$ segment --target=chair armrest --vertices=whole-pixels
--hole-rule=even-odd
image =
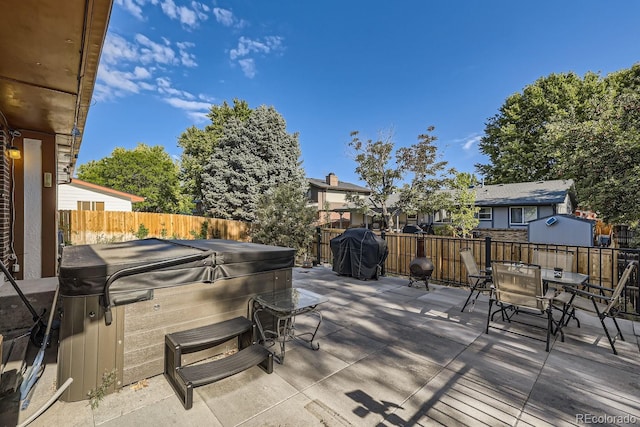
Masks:
[[[572,289],[568,291],[576,295],[588,298],[596,298],[605,300],[610,301],[613,299],[611,296],[606,296],[578,289]]]
[[[581,287],[583,291],[584,290],[587,291],[583,288],[595,289],[603,291],[613,292],[615,290],[613,289],[602,286],[589,283],[583,283],[577,286]],[[578,288],[573,286],[569,286],[567,287],[569,291],[578,290]]]

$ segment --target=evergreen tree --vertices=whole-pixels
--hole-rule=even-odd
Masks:
[[[212,121],[203,130],[192,125],[179,137],[178,146],[182,148],[180,175],[185,193],[191,195],[192,200],[202,200],[202,175],[205,165],[209,162],[222,135],[226,124],[232,117],[241,120],[246,120],[252,111],[246,101],[234,99],[232,107],[225,101],[220,105],[212,105],[207,117]]]
[[[229,118],[224,125],[222,135],[210,160],[204,168],[202,175],[202,199],[205,210],[214,217],[247,221],[256,220],[256,206],[259,196],[280,185],[289,183],[300,188],[306,188],[306,180],[299,160],[300,154],[298,134],[287,134],[285,119],[272,107],[262,106],[252,111],[245,121],[235,117]]]
[[[260,196],[256,205],[256,218],[252,225],[252,233],[253,241],[258,243],[295,248],[300,255],[306,255],[313,238],[314,224],[317,212],[315,208],[308,206],[308,200],[305,189],[300,187],[297,182],[286,182],[268,191]]]

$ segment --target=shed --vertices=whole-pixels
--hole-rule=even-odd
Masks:
[[[146,200],[142,197],[83,181],[75,178],[68,183],[59,185],[58,190],[58,210],[89,210],[112,211],[132,211],[132,203],[141,202]]]
[[[564,215],[560,214],[537,219],[528,223],[528,242],[535,243],[590,247],[594,246],[594,241],[595,221],[570,215]]]

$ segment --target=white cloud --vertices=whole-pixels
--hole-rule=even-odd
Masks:
[[[201,122],[208,120],[206,116],[213,101],[211,97],[201,94],[197,96],[187,91],[174,87],[170,77],[173,70],[188,67],[197,67],[196,56],[189,51],[196,47],[194,43],[186,41],[172,43],[170,39],[163,37],[153,40],[143,34],[137,34],[130,40],[110,32],[106,38],[94,92],[94,100],[104,101],[142,93],[154,93],[163,101],[182,111],[194,121]],[[122,2],[131,1],[142,6],[147,0],[117,0]],[[175,5],[172,0],[166,0],[164,4],[170,6],[167,10],[171,13],[171,4]],[[207,10],[207,6],[197,3],[202,11]],[[178,17],[180,12],[178,7],[176,11]],[[151,0],[157,4],[159,0]],[[182,19],[186,22],[195,22]]]
[[[140,20],[143,20],[142,9],[135,1],[131,0],[115,0],[115,4],[120,6]]]
[[[109,67],[105,65],[99,68],[98,73],[98,79],[112,90],[114,96],[123,96],[124,93],[138,93],[140,88],[138,83],[136,81],[138,78],[135,73],[110,69]]]
[[[158,4],[158,0],[115,0],[115,4],[121,7],[134,16],[144,22],[145,18],[142,9],[147,3],[155,6]]]
[[[160,44],[153,41],[141,34],[136,34],[135,41],[141,46],[139,49],[139,60],[144,64],[155,63],[172,65],[177,63],[175,51],[169,46]]]
[[[140,79],[147,79],[151,77],[151,74],[149,70],[143,67],[136,66],[134,69],[134,74],[135,78]]]
[[[256,71],[255,62],[252,58],[246,58],[238,60],[238,62],[242,70],[246,77],[251,78],[252,78],[256,75]]]
[[[256,66],[254,58],[247,57],[252,54],[260,54],[265,55],[278,52],[283,50],[282,41],[283,43],[283,38],[278,36],[268,36],[262,39],[252,39],[242,36],[239,40],[236,48],[229,51],[229,56],[232,61],[237,61],[246,77],[253,78],[256,74]]]
[[[229,10],[224,9],[220,8],[214,8],[213,11],[215,17],[218,23],[220,23],[225,26],[229,27],[233,25],[234,21],[233,13]]]
[[[102,51],[102,61],[108,64],[117,64],[123,61],[133,61],[137,59],[138,55],[138,50],[137,46],[118,35],[113,33],[108,33]]]
[[[207,110],[210,108],[211,104],[203,102],[182,99],[173,97],[169,97],[164,99],[164,101],[176,108],[184,110],[196,111],[201,110]]]
[[[157,89],[158,93],[165,95],[177,96],[185,98],[192,100],[196,98],[193,94],[189,93],[190,92],[180,90],[173,87],[170,79],[166,77],[161,77],[156,79]]]
[[[215,98],[205,94],[198,94],[198,99],[201,99],[199,100],[207,102],[211,104],[212,104],[216,101]]]
[[[210,121],[208,117],[208,112],[209,111],[205,112],[187,111],[186,113],[188,117],[192,119],[195,123],[205,123]]]
[[[244,20],[236,18],[231,10],[216,7],[212,10],[217,22],[227,27],[244,28],[248,23]]]
[[[187,67],[196,67],[197,63],[195,59],[195,54],[189,53],[187,50],[190,48],[195,47],[195,44],[190,42],[179,42],[175,44],[179,49],[179,53],[181,64]]]
[[[233,61],[238,58],[246,56],[252,53],[262,53],[267,54],[272,52],[281,50],[283,38],[278,36],[271,36],[265,37],[263,41],[250,39],[243,36],[239,39],[237,48],[230,51],[230,57]]]
[[[463,150],[468,151],[474,148],[481,139],[483,137],[480,135],[470,135],[470,136],[462,140],[463,142],[462,146]]]
[[[193,28],[197,27],[200,21],[204,21],[208,19],[208,14],[206,13],[210,8],[205,4],[194,1],[191,2],[191,8],[184,6],[177,6],[173,0],[161,0],[160,6],[165,15],[172,19],[179,20],[181,24],[189,28]]]

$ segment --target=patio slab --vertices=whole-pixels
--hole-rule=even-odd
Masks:
[[[624,320],[621,324],[627,341],[617,341],[618,357],[613,354],[597,318],[580,312],[581,329],[573,321],[565,330],[565,343],[553,336],[550,353],[544,352],[544,343],[531,337],[544,338],[544,332],[519,325],[494,322],[504,330],[492,329],[486,335],[487,297],[482,295],[472,311],[460,312],[469,289],[446,287],[431,283],[430,290],[408,287],[406,277],[387,277],[366,281],[339,276],[326,266],[309,269],[293,269],[294,286],[306,288],[330,298],[321,308],[325,318],[316,337],[321,349],[314,351],[298,341],[288,343],[285,364],[274,364],[274,371],[270,376],[256,366],[238,375],[195,390],[193,408],[186,411],[162,375],[151,378],[136,387],[127,386],[117,393],[105,396],[97,409],[92,410],[87,402],[57,402],[34,422],[32,426],[68,425],[95,426],[179,425],[244,426],[368,426],[455,425],[559,426],[581,424],[576,417],[587,412],[594,416],[627,416],[617,423],[625,426],[625,420],[640,421],[640,353],[638,345],[639,323]],[[0,425],[13,425],[23,421],[51,396],[55,389],[55,348],[48,349],[47,366],[27,411],[2,411]],[[296,331],[303,332],[313,326],[313,318],[301,316],[296,323]],[[13,405],[5,400],[3,410]]]

